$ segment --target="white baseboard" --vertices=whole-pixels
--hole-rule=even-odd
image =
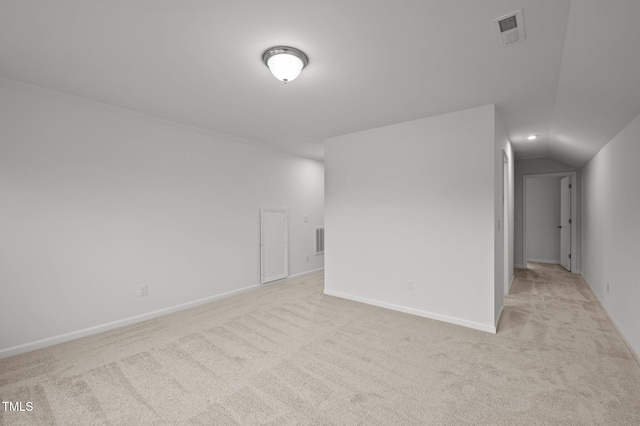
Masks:
[[[192,301],[138,315],[96,326],[54,336],[0,350],[0,359],[28,352],[61,343],[92,335],[163,316],[217,300],[229,297],[256,289],[272,283],[265,284],[258,284]],[[304,272],[289,277],[283,280],[275,282],[273,284],[279,283],[287,280],[323,270],[325,268],[322,268],[311,271]]]
[[[307,275],[321,271],[325,270],[323,266],[322,268],[320,268],[313,270],[300,273],[289,276],[287,279],[290,279],[300,277],[306,275]]]
[[[592,286],[584,275],[581,275],[582,279],[588,284],[589,289],[596,299],[600,305],[600,306],[610,322],[617,333],[621,338],[630,351],[638,365],[640,365],[640,359],[639,352],[637,352],[622,332],[618,324],[607,311],[602,301],[594,291]]]
[[[502,315],[504,311],[504,303],[503,306],[501,308],[496,321],[495,323],[496,333],[502,316]]]
[[[261,287],[277,284],[282,283],[289,280],[297,278],[324,270],[324,268],[319,268],[317,269],[300,273],[284,277],[273,281],[269,281],[258,285]]]
[[[100,325],[79,330],[23,344],[0,350],[0,359],[65,342],[92,335],[155,318],[172,313],[231,296],[252,290],[259,287],[261,285],[252,285],[240,289],[173,306],[142,314]]]
[[[561,261],[555,260],[536,259],[528,259],[527,262],[536,263],[551,264],[555,264],[559,265]]]
[[[415,315],[427,318],[441,321],[474,329],[496,334],[496,327],[491,325],[483,324],[448,316],[408,307],[375,300],[367,298],[332,290],[325,289],[324,294],[371,305],[383,308]]]
[[[526,265],[514,264],[514,268],[519,269],[527,269]]]

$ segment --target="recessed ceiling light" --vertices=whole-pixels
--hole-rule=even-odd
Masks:
[[[263,61],[275,77],[285,83],[292,81],[298,77],[302,70],[308,63],[308,58],[305,53],[298,49],[286,46],[277,46],[269,49],[263,53]]]
[[[526,138],[531,141],[532,140],[538,139],[536,138],[539,136],[535,135],[531,135]]]

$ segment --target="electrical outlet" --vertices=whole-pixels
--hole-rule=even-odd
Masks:
[[[407,290],[412,291],[414,290],[414,281],[412,280],[410,280],[408,281]]]
[[[144,285],[140,287],[139,292],[139,296],[142,297],[143,297],[148,295],[148,286],[146,285]]]
[[[306,262],[309,262],[310,256],[308,253],[306,256]]]
[[[303,218],[304,222],[307,223],[309,222],[309,217],[308,215],[304,215]]]
[[[606,284],[606,289],[608,295],[610,291],[610,284],[608,281]]]

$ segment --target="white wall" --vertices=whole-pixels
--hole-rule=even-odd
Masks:
[[[526,244],[525,250],[527,262],[560,263],[560,231],[557,227],[560,223],[560,177],[533,177],[526,180],[525,186]]]
[[[547,159],[525,159],[515,161],[514,176],[514,266],[522,268],[526,267],[523,255],[523,233],[524,229],[523,212],[523,184],[524,176],[528,175],[565,172],[573,172],[577,170],[569,166]],[[577,235],[578,239],[581,235]],[[579,188],[579,181],[577,183]]]
[[[640,354],[640,291],[638,267],[640,260],[640,193],[637,188],[640,181],[640,168],[638,164],[640,157],[640,116],[638,116],[604,147],[582,170],[582,273],[605,308],[635,350],[636,354]],[[610,285],[610,290],[607,294],[606,285],[607,281]]]
[[[0,357],[144,318],[146,314],[243,289],[259,284],[259,208],[264,207],[288,207],[290,216],[290,276],[323,267],[323,256],[314,256],[313,226],[323,225],[324,172],[322,163],[200,132],[175,124],[2,79],[0,86],[0,294]],[[148,297],[138,297],[139,286],[148,285]],[[302,222],[305,214],[310,218],[308,223]]]
[[[325,219],[326,239],[325,293],[490,331],[495,331],[494,289],[495,199],[495,107],[490,105],[331,138],[325,141],[326,199]],[[414,291],[407,289],[410,279],[414,284]]]

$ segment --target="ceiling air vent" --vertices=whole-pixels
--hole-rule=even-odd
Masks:
[[[506,46],[525,39],[524,23],[523,19],[522,10],[519,10],[495,19],[493,21],[497,34],[499,46]]]

